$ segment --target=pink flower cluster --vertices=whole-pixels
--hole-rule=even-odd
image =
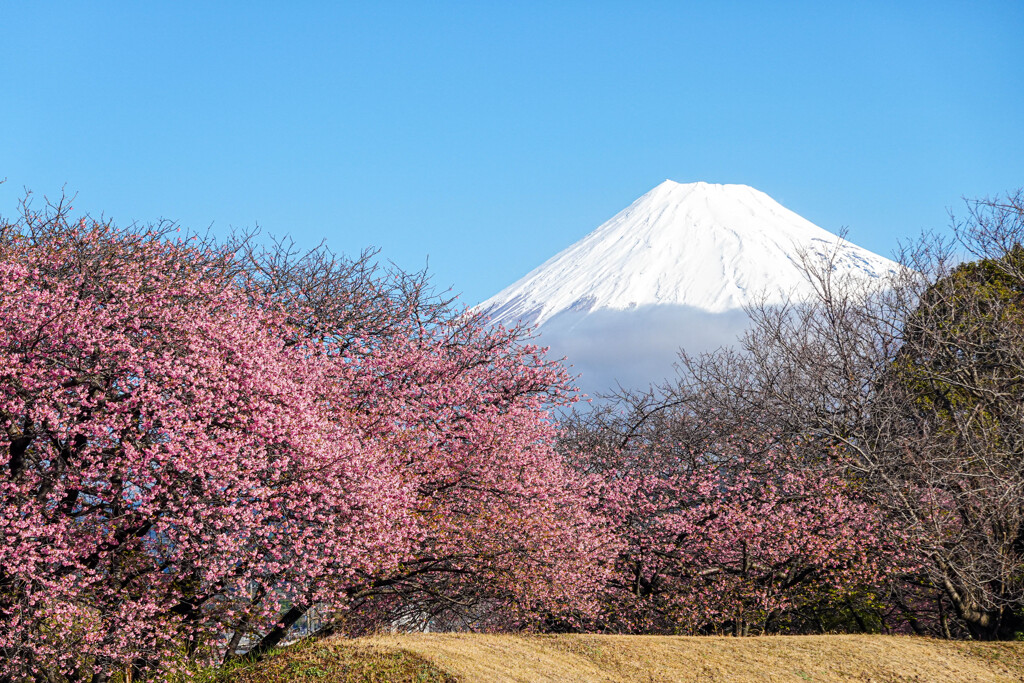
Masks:
[[[721,633],[778,632],[787,614],[815,601],[836,602],[852,592],[878,586],[895,565],[906,560],[901,541],[884,525],[880,511],[859,499],[855,486],[842,476],[842,459],[834,453],[826,457],[791,446],[773,445],[769,439],[726,437],[696,449],[677,443],[657,442],[618,451],[604,459],[600,482],[601,508],[625,544],[617,562],[615,577],[607,585],[604,615],[594,625],[618,632]]]
[[[379,596],[385,620],[408,594],[387,588],[418,586],[421,595],[466,595],[468,582],[490,587],[477,597],[477,614],[507,622],[531,613],[556,611],[596,584],[586,561],[603,540],[571,473],[553,450],[554,429],[544,405],[565,400],[566,377],[536,349],[520,344],[518,331],[487,331],[477,317],[454,315],[443,324],[416,326],[416,310],[408,311],[404,332],[352,340],[310,332],[315,312],[241,286],[214,254],[152,234],[120,231],[97,222],[68,226],[59,215],[50,224],[3,234],[0,243],[0,588],[0,678],[30,676],[38,670],[73,681],[130,666],[144,674],[187,659],[221,657],[228,636],[244,632],[250,639],[267,633],[290,606],[316,604],[321,609],[350,609],[359,601]]]

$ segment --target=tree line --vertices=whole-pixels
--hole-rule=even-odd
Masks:
[[[698,355],[681,354],[678,380],[645,392],[623,392],[602,411],[577,414],[571,425],[568,451],[597,473],[616,466],[613,485],[642,487],[614,518],[630,545],[616,560],[618,594],[630,605],[619,613],[646,620],[625,630],[675,632],[682,615],[691,620],[687,632],[786,633],[869,631],[1008,640],[1024,630],[1024,196],[1020,193],[967,203],[967,214],[953,223],[952,238],[928,233],[902,250],[897,270],[879,282],[838,275],[837,254],[802,254],[803,268],[817,294],[812,301],[750,307],[751,326],[737,347]],[[709,477],[715,485],[694,486],[693,478]]]
[[[1021,194],[972,203],[952,242],[928,235],[901,257],[904,266],[883,283],[839,279],[829,256],[805,255],[804,268],[819,292],[816,301],[751,308],[751,329],[737,348],[681,358],[679,379],[648,391],[624,392],[594,408],[577,408],[571,377],[519,328],[498,328],[431,287],[428,275],[381,266],[371,249],[354,258],[239,234],[220,240],[180,232],[172,225],[121,227],[74,213],[63,199],[0,221],[0,497],[0,680],[107,681],[114,675],[158,678],[280,645],[312,609],[325,634],[357,635],[383,629],[582,631],[625,633],[731,633],[908,632],[952,637],[1011,638],[1024,629],[1022,386],[1024,379],[1024,207]]]

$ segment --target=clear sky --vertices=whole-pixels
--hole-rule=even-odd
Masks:
[[[27,2],[0,0],[0,179],[0,212],[10,214],[24,188],[52,196],[63,186],[79,194],[76,207],[126,222],[169,218],[194,229],[252,227],[352,254],[371,244],[407,270],[429,264],[438,285],[451,286],[471,305],[493,294],[576,240],[663,180],[746,183],[829,230],[848,227],[851,240],[885,255],[923,228],[944,228],[961,198],[996,194],[1024,185],[1024,2],[599,2]]]

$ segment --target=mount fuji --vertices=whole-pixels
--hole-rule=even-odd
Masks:
[[[601,393],[617,387],[639,388],[670,377],[680,347],[696,353],[734,342],[747,323],[744,307],[763,300],[770,304],[811,298],[815,292],[801,270],[801,254],[811,257],[833,255],[833,266],[840,276],[878,280],[899,268],[895,263],[828,232],[780,205],[766,194],[748,186],[698,183],[680,184],[667,179],[598,228],[477,307],[490,315],[492,323],[510,325],[520,322],[537,328],[537,342],[551,347],[550,356],[566,356],[585,393]]]

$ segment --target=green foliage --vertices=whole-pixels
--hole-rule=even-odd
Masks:
[[[905,323],[905,346],[892,365],[911,402],[920,412],[940,417],[939,433],[949,436],[970,434],[992,443],[999,443],[1001,427],[1008,420],[1013,420],[1024,395],[1024,383],[1021,378],[1020,354],[1024,331],[1024,248],[1017,245],[1001,258],[990,258],[963,264],[935,283],[925,292],[917,309]]]

